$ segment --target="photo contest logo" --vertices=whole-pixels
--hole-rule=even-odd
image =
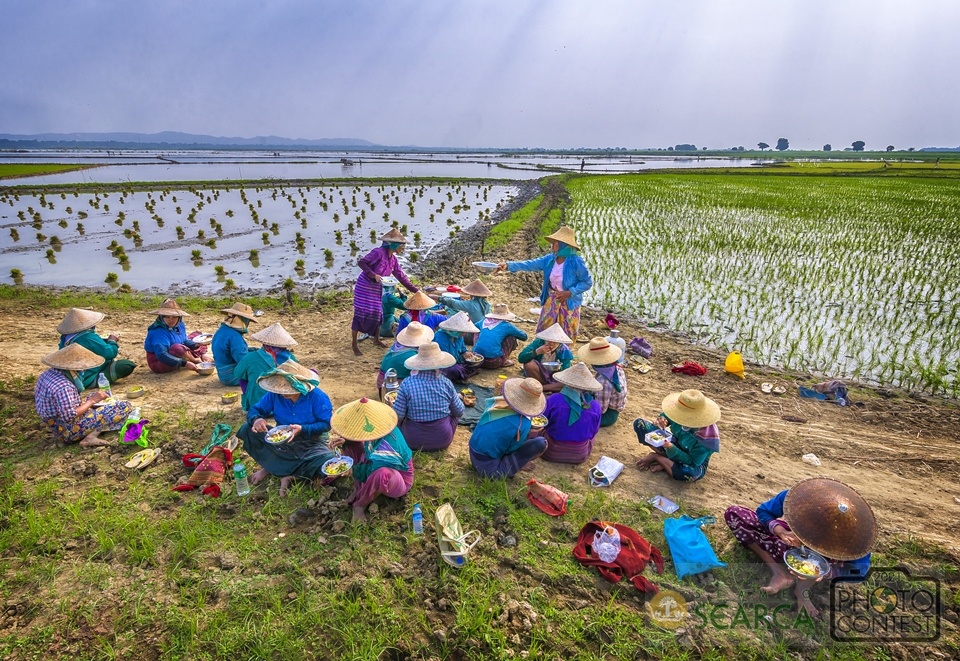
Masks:
[[[648,604],[651,619],[659,626],[669,629],[675,629],[681,626],[688,615],[687,604],[683,596],[673,590],[661,590],[652,598]]]
[[[852,583],[837,579],[830,584],[830,635],[837,642],[932,642],[939,639],[941,631],[940,615],[941,597],[939,579],[929,576],[913,576],[906,568],[871,568],[863,583]]]

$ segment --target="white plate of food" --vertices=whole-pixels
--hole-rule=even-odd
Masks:
[[[293,431],[289,425],[280,425],[274,427],[266,432],[265,437],[266,442],[274,445],[278,445],[286,443],[293,437]]]
[[[801,547],[789,549],[784,556],[785,562],[789,571],[796,576],[803,579],[818,579],[826,575],[830,570],[829,562],[821,555],[809,549]]]
[[[664,430],[657,430],[649,432],[645,436],[645,442],[649,445],[656,448],[662,447],[667,441],[672,441],[672,434]]]
[[[207,333],[202,333],[192,338],[192,341],[197,344],[205,346],[211,344],[213,338],[213,334]]]
[[[352,467],[354,462],[350,456],[339,455],[327,461],[322,465],[321,469],[324,474],[331,477],[337,477],[349,471]]]

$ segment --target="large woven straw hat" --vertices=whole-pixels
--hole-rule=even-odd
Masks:
[[[433,329],[418,322],[414,321],[409,323],[405,328],[398,333],[396,339],[403,346],[415,348],[427,343],[433,341],[434,335]]]
[[[50,367],[57,369],[75,371],[81,371],[101,366],[106,361],[103,357],[78,344],[70,344],[62,349],[46,355],[41,358],[41,362]]]
[[[493,306],[492,312],[484,316],[489,319],[496,319],[510,321],[517,319],[516,315],[510,312],[508,305],[505,303],[498,303]]]
[[[399,232],[396,228],[392,228],[391,230],[387,232],[378,239],[381,241],[392,243],[401,243],[405,244],[408,242],[404,235]]]
[[[460,290],[462,292],[477,297],[487,297],[492,296],[492,292],[488,288],[481,280],[476,279]]]
[[[426,310],[435,306],[437,303],[421,291],[418,291],[408,297],[404,303],[404,308],[412,310]]]
[[[622,351],[619,347],[608,342],[605,338],[599,337],[595,337],[579,349],[577,354],[579,359],[589,365],[606,365],[611,364],[620,359],[622,355]]]
[[[299,393],[282,374],[276,374],[268,376],[261,376],[256,380],[259,386],[266,391],[282,395],[293,395]],[[318,380],[318,375],[295,361],[289,360],[281,365],[277,370],[285,372],[301,379],[312,380]],[[316,386],[312,384],[304,383],[309,392]]]
[[[662,402],[662,410],[670,420],[682,426],[694,428],[701,428],[714,424],[720,420],[721,414],[719,406],[712,400],[708,398],[699,390],[690,389],[668,395]]]
[[[476,333],[480,330],[471,320],[468,314],[461,311],[452,316],[439,324],[439,328],[449,331],[471,333]]]
[[[439,345],[435,342],[428,342],[419,346],[417,355],[410,357],[404,362],[404,366],[408,369],[413,370],[424,370],[443,369],[456,364],[456,358],[450,354],[440,350]]]
[[[545,341],[566,344],[570,344],[574,341],[569,337],[558,323],[554,323],[553,325],[543,330],[536,334],[536,337]]]
[[[265,345],[286,348],[297,346],[297,342],[282,326],[279,322],[277,322],[250,336],[251,338],[260,342]]]
[[[585,364],[580,362],[565,370],[556,373],[552,376],[556,381],[579,390],[594,391],[598,391],[602,390],[602,385],[593,375]]]
[[[391,406],[363,398],[344,405],[336,409],[333,414],[330,422],[332,430],[346,440],[357,441],[370,441],[382,438],[391,432],[396,428],[398,420],[397,416]]]
[[[63,335],[76,333],[95,327],[105,316],[103,313],[77,308],[71,308],[57,327],[57,332]]]
[[[802,481],[789,490],[784,502],[784,517],[791,529],[805,546],[833,560],[846,561],[862,558],[870,552],[877,538],[878,529],[874,514],[868,503],[852,488],[834,479],[825,477],[813,477]]]
[[[577,244],[574,230],[571,227],[563,226],[552,234],[545,237],[546,239],[558,241],[568,245],[576,249],[579,249],[579,245]]]
[[[503,382],[503,397],[507,404],[516,412],[529,417],[540,415],[546,409],[546,399],[543,393],[542,386],[536,379],[514,377]]]
[[[163,301],[160,307],[148,313],[160,316],[167,316],[186,317],[191,315],[182,310],[176,300],[172,298],[168,298]]]
[[[236,319],[239,317],[254,323],[256,320],[253,309],[249,306],[241,302],[235,302],[231,307],[222,309],[219,311],[228,316],[229,320],[227,323],[231,328],[241,329],[245,327],[242,321]]]

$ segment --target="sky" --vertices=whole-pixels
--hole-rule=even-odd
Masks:
[[[379,144],[433,147],[654,148],[686,143],[708,148],[750,147],[786,136],[794,148],[844,147],[859,139],[874,149],[960,145],[960,2],[953,0],[741,0],[627,0],[379,0],[261,0],[132,2],[107,0],[0,0],[0,133],[178,131],[224,136],[276,135],[293,138],[360,138]]]

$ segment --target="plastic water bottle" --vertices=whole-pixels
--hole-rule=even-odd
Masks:
[[[105,392],[105,393],[109,398],[112,394],[110,383],[106,376],[101,372],[98,376],[97,382],[98,388],[101,392]]]
[[[621,365],[625,365],[627,363],[626,348],[626,343],[620,336],[620,332],[614,328],[605,339],[612,345],[619,347],[621,350],[621,356],[616,362]]]
[[[423,533],[423,515],[420,504],[414,504],[412,517],[413,533],[419,535]]]
[[[241,462],[234,463],[234,476],[236,492],[238,496],[242,497],[248,495],[250,492],[250,488],[245,467]]]

